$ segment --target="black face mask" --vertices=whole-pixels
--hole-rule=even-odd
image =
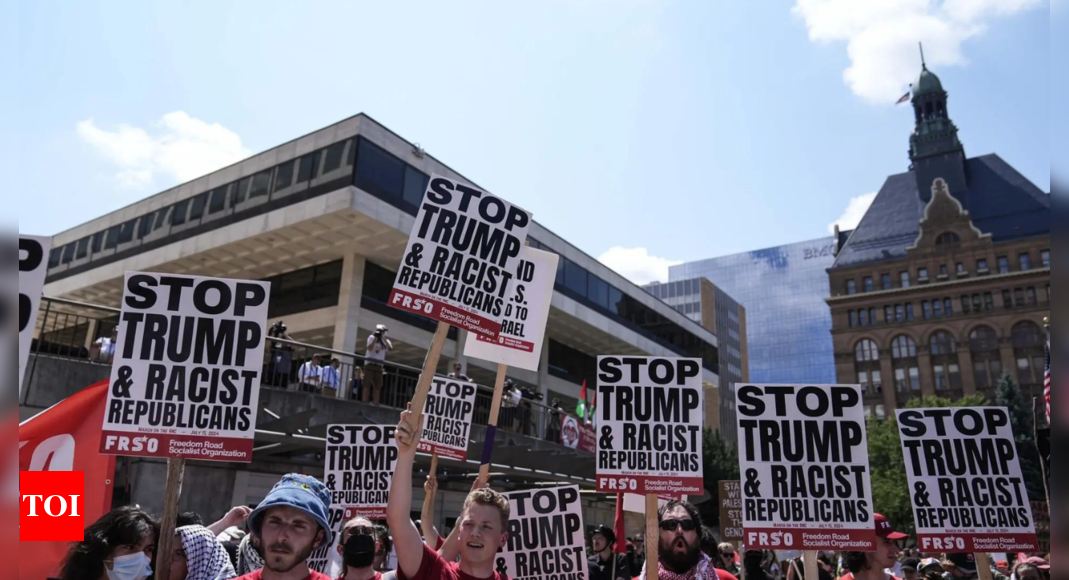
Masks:
[[[343,548],[343,557],[345,565],[350,568],[357,569],[369,568],[373,563],[375,557],[376,541],[374,537],[369,535],[354,534],[348,539]]]

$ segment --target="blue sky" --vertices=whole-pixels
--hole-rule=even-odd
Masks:
[[[919,70],[916,42],[924,39],[930,65],[950,93],[950,111],[970,155],[997,152],[1045,191],[1050,189],[1050,5],[1047,0],[787,0],[684,2],[645,0],[550,0],[543,2],[214,2],[22,2],[0,27],[0,49],[16,55],[17,90],[0,97],[14,139],[0,144],[5,174],[18,176],[4,193],[24,233],[53,234],[240,158],[364,111],[479,184],[531,210],[540,223],[639,282],[661,277],[671,261],[693,260],[819,237],[852,205],[850,200],[878,190],[887,175],[905,171],[912,112],[892,105]]]

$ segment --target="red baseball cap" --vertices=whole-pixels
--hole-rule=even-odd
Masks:
[[[908,535],[894,531],[888,520],[882,515],[878,514],[874,514],[877,537],[893,540],[903,540],[908,538]]]

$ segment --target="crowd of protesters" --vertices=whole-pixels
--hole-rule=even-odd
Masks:
[[[508,580],[495,569],[495,558],[508,539],[509,504],[506,498],[478,479],[464,503],[460,518],[448,538],[441,538],[426,513],[422,522],[412,522],[413,466],[422,425],[413,424],[411,411],[403,412],[397,430],[398,456],[387,513],[388,529],[361,517],[343,524],[336,548],[342,564],[339,580]],[[255,509],[236,507],[217,522],[206,527],[197,514],[182,514],[174,533],[169,579],[175,580],[334,580],[309,568],[309,559],[315,550],[334,541],[329,519],[331,495],[324,483],[304,474],[285,475]],[[739,554],[731,543],[718,543],[715,532],[703,523],[698,510],[688,502],[670,500],[657,513],[658,563],[645,562],[644,536],[618,539],[612,529],[598,526],[589,537],[589,580],[644,580],[648,566],[656,565],[658,580],[806,580],[801,559],[779,562],[773,552],[749,551]],[[83,540],[72,545],[63,563],[58,580],[147,580],[152,578],[160,532],[158,518],[134,506],[115,509],[86,529]],[[909,537],[894,530],[888,519],[876,514],[877,551],[870,552],[819,553],[818,580],[976,580],[979,575],[974,554],[926,554],[904,549]],[[994,580],[1051,580],[1049,558],[1019,556],[1016,562],[996,561],[991,572]],[[424,488],[430,493],[436,491],[436,482],[430,477]],[[396,571],[386,569],[391,553],[396,561]],[[620,553],[618,540],[626,545],[626,553]]]

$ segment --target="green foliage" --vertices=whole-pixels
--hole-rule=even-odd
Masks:
[[[704,487],[713,499],[699,505],[699,511],[704,524],[719,531],[719,503],[717,499],[720,481],[732,481],[740,479],[739,461],[737,448],[726,441],[717,430],[706,429],[703,434],[703,447]]]
[[[1046,494],[1042,472],[1041,459],[1035,440],[1034,409],[1031,402],[1023,396],[1018,386],[1009,374],[1004,374],[1000,380],[996,392],[995,406],[1008,408],[1009,413],[1021,466],[1029,496],[1032,501],[1046,501]]]

